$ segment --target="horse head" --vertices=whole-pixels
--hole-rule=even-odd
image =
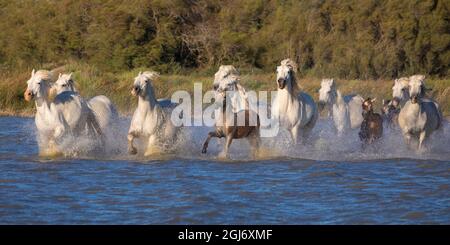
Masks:
[[[58,94],[62,93],[67,91],[76,92],[76,91],[73,78],[72,77],[72,73],[68,74],[62,74],[60,73],[56,82],[52,85],[51,90],[51,94],[55,93]]]
[[[279,89],[281,90],[286,88],[286,86],[289,91],[291,91],[297,86],[295,77],[295,73],[297,69],[297,65],[293,61],[289,59],[282,60],[280,66],[277,66],[277,74],[276,81]]]
[[[144,97],[149,94],[150,94],[154,97],[153,93],[153,88],[152,84],[155,80],[159,78],[159,74],[156,72],[150,71],[147,71],[143,72],[139,72],[138,76],[135,77],[131,91],[132,96],[140,96]]]
[[[27,88],[25,92],[24,93],[24,97],[26,101],[30,101],[35,98],[42,98],[46,99],[48,95],[50,87],[51,87],[50,80],[51,82],[51,74],[49,71],[43,70],[38,70],[36,73],[34,69],[33,70],[31,74],[31,78],[27,81]]]
[[[394,85],[392,88],[393,94],[392,92],[392,97],[397,99],[400,101],[407,101],[409,98],[409,90],[408,92],[409,86],[409,78],[405,77],[401,77],[403,78],[395,79],[394,81]]]
[[[413,104],[418,102],[421,98],[423,98],[427,89],[425,87],[425,76],[423,75],[414,75],[409,78],[409,94],[411,101]]]
[[[362,104],[363,114],[363,116],[367,115],[369,113],[373,112],[373,104],[376,100],[376,98],[371,99],[369,96]]]
[[[230,65],[223,65],[219,67],[219,70],[215,73],[213,85],[215,92],[215,101],[224,101],[224,104],[228,97],[228,99],[232,100],[233,111],[238,111],[244,108],[247,103],[246,92],[244,88],[240,83],[240,74],[234,66]]]
[[[336,83],[334,79],[323,79],[321,82],[321,87],[319,90],[319,102],[318,100],[319,109],[322,110],[325,106],[326,105],[333,104],[337,94],[336,87]]]

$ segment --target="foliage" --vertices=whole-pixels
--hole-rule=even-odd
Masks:
[[[24,0],[18,1],[0,0],[0,71],[17,68],[43,67],[48,64],[63,65],[69,60],[83,61],[105,72],[119,72],[144,67],[150,67],[163,73],[181,73],[195,70],[210,74],[218,65],[227,63],[248,69],[259,69],[270,73],[281,59],[289,56],[299,62],[301,74],[319,77],[323,76],[356,79],[390,78],[417,73],[443,77],[449,75],[450,53],[450,0],[401,1],[397,0],[380,1],[376,0],[248,0],[244,1],[196,0]]]

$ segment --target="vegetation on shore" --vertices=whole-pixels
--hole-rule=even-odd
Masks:
[[[60,72],[74,72],[74,80],[81,95],[87,98],[101,94],[108,96],[116,105],[122,115],[129,115],[133,112],[137,102],[136,98],[131,96],[130,91],[135,76],[141,71],[150,70],[149,68],[138,68],[122,72],[103,72],[93,66],[69,61],[67,65],[53,69],[54,77]],[[22,95],[26,87],[26,82],[30,76],[30,70],[0,74],[0,115],[20,115],[29,116],[34,114],[34,103],[26,103]],[[201,75],[197,74],[183,75],[173,75],[161,74],[161,78],[154,83],[157,98],[170,98],[173,93],[178,90],[185,90],[192,94],[195,82],[202,83],[203,92],[212,89],[213,73]],[[337,79],[338,88],[344,94],[358,93],[365,97],[374,97],[378,99],[376,106],[380,108],[382,99],[390,99],[392,95],[393,80],[347,80]],[[275,69],[272,73],[258,72],[243,69],[241,73],[241,82],[248,90],[261,91],[276,91],[275,76]],[[427,78],[425,85],[433,90],[428,93],[440,103],[443,114],[450,117],[450,79]],[[320,86],[320,78],[304,77],[300,75],[299,84],[303,90],[318,98],[318,90]],[[52,70],[52,65],[41,68]]]
[[[205,72],[211,71],[221,64],[232,64],[240,68],[258,69],[270,74],[280,60],[289,57],[298,63],[300,71],[307,76],[314,77],[330,76],[347,80],[356,79],[366,80],[387,79],[418,73],[438,77],[450,76],[450,0],[427,0],[415,1],[393,0],[386,1],[372,0],[349,0],[345,1],[327,0],[228,0],[61,0],[56,1],[36,0],[24,0],[20,1],[0,0],[0,72],[19,68],[40,67],[45,63],[75,60],[92,65],[106,71],[119,72],[145,67],[151,67],[165,74],[177,74],[187,69]]]
[[[14,1],[0,0],[0,114],[31,115],[34,107],[32,103],[25,103],[22,95],[32,68],[69,72],[73,72],[82,96],[89,97],[99,94],[105,94],[113,100],[123,114],[129,114],[136,103],[135,99],[129,96],[129,88],[137,71],[152,69],[162,73],[161,79],[155,83],[158,97],[166,97],[176,90],[193,91],[193,82],[202,82],[204,90],[210,89],[213,75],[220,64],[233,64],[241,70],[243,85],[252,90],[275,90],[274,75],[275,66],[283,59],[289,57],[298,63],[301,87],[316,97],[321,77],[335,77],[343,94],[360,93],[364,96],[383,98],[390,98],[393,78],[418,74],[427,75],[427,86],[433,88],[432,96],[437,99],[446,115],[450,115],[450,72],[450,0],[395,1],[359,0],[338,1],[306,0],[228,0],[62,0],[58,1],[30,0]]]

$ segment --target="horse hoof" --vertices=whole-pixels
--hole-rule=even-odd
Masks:
[[[202,149],[202,154],[206,154],[207,152],[207,150],[206,149]]]

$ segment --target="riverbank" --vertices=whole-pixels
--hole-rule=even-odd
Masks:
[[[136,75],[140,71],[150,70],[146,67],[118,73],[106,72],[101,71],[92,66],[72,62],[52,70],[56,78],[59,73],[72,72],[77,88],[81,95],[88,98],[101,94],[108,96],[116,105],[121,115],[130,115],[136,106],[138,100],[130,95],[130,88]],[[22,96],[26,86],[26,82],[30,76],[30,71],[16,71],[0,75],[0,116],[34,116],[34,103],[27,103]],[[202,83],[203,93],[212,88],[213,72],[208,72],[212,74],[187,74],[161,75],[160,79],[154,82],[155,91],[158,98],[170,98],[175,91],[183,90],[193,94],[194,83]],[[376,111],[380,109],[382,99],[391,99],[393,80],[347,80],[337,79],[338,89],[344,94],[358,93],[365,97],[377,98]],[[276,90],[275,77],[275,72],[271,74],[245,70],[241,72],[241,82],[247,90],[262,91],[269,91]],[[440,105],[444,116],[450,116],[450,78],[439,79],[429,78],[425,81],[427,87],[433,89],[429,93]],[[302,89],[317,99],[321,78],[302,77],[298,80]],[[49,70],[53,67],[43,67]]]

